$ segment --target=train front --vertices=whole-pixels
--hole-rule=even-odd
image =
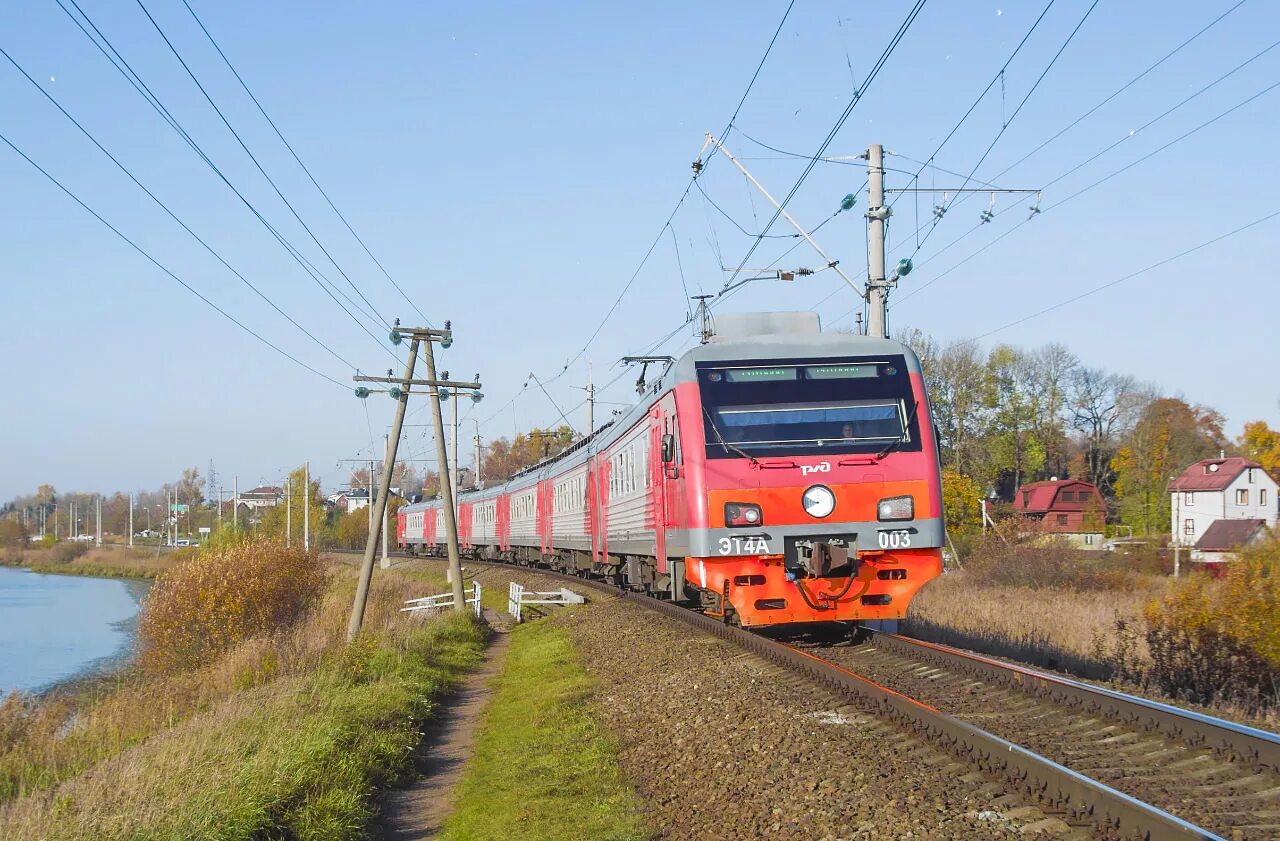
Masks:
[[[750,338],[719,337],[682,357],[677,370],[683,476],[689,538],[685,566],[685,582],[701,591],[708,609],[749,627],[812,622],[869,622],[902,618],[919,587],[941,573],[944,532],[938,453],[919,361],[908,347],[887,339],[819,332],[814,315],[811,322],[786,320],[778,333],[761,332],[758,323]]]

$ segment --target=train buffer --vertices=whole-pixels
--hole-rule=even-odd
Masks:
[[[586,600],[584,596],[566,588],[553,591],[538,591],[526,590],[522,585],[513,581],[509,586],[508,611],[518,624],[522,619],[522,608],[526,605],[558,605],[583,604]]]
[[[432,612],[452,608],[454,604],[454,595],[450,592],[407,600],[404,607],[400,608],[400,612]],[[472,592],[469,598],[464,596],[465,604],[473,606],[474,615],[478,618],[482,615],[481,597],[482,589],[479,581],[472,581]]]

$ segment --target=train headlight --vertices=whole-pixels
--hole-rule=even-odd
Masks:
[[[887,521],[910,520],[914,518],[914,498],[910,496],[899,496],[879,500],[877,508],[878,521]]]
[[[824,518],[830,515],[834,510],[836,501],[834,493],[824,485],[815,485],[804,491],[802,498],[802,504],[806,513],[815,518]]]
[[[763,521],[760,505],[744,503],[725,503],[725,522],[727,527],[752,527],[762,525]]]

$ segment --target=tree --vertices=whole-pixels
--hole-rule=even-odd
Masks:
[[[1035,350],[1028,358],[1028,370],[1029,383],[1038,400],[1039,410],[1032,418],[1032,430],[1045,451],[1044,470],[1055,475],[1068,475],[1068,441],[1064,425],[1064,414],[1068,401],[1068,390],[1072,375],[1079,365],[1079,359],[1062,344],[1052,343]]]
[[[1068,384],[1072,426],[1085,435],[1085,469],[1087,479],[1100,488],[1106,497],[1112,494],[1112,464],[1117,436],[1127,431],[1132,421],[1154,397],[1142,389],[1132,377],[1109,373],[1099,368],[1075,368],[1071,375]]]
[[[972,478],[949,469],[942,471],[942,493],[947,529],[962,530],[967,526],[981,526],[981,509],[982,489]]]
[[[483,476],[492,481],[503,481],[546,458],[557,455],[574,442],[574,431],[566,424],[553,430],[534,427],[528,434],[519,433],[512,442],[505,438],[500,438],[490,443],[483,465]]]
[[[189,505],[194,508],[204,502],[204,481],[196,467],[192,467],[184,470],[177,487],[178,503]]]
[[[1045,410],[1037,392],[1032,360],[1026,354],[1009,346],[1002,345],[995,348],[989,357],[988,366],[995,393],[988,450],[991,464],[1005,484],[1006,499],[1031,475],[1037,473],[1045,462],[1044,444],[1036,434],[1037,417]]]
[[[1115,490],[1121,521],[1146,535],[1162,532],[1170,517],[1170,504],[1167,488],[1168,482],[1190,463],[1215,455],[1226,446],[1222,428],[1224,420],[1220,413],[1202,406],[1188,404],[1180,398],[1162,398],[1149,403],[1112,460],[1112,468],[1116,473]]]
[[[987,427],[990,408],[994,402],[994,384],[977,343],[971,340],[962,340],[951,343],[941,350],[932,369],[937,372],[927,377],[934,382],[934,391],[930,396],[943,449],[943,461],[958,473],[967,473],[970,467],[980,471],[982,458],[977,446]]]
[[[1243,456],[1257,461],[1275,478],[1280,482],[1280,430],[1272,430],[1265,421],[1260,420],[1245,423],[1243,433],[1236,445]]]

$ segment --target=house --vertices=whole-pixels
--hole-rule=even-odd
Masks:
[[[332,495],[326,500],[334,510],[344,513],[350,513],[365,508],[369,505],[369,491],[365,488],[352,488],[349,490],[340,492]]]
[[[1204,459],[1189,466],[1168,485],[1171,496],[1171,533],[1175,547],[1196,547],[1214,524],[1224,520],[1261,520],[1266,527],[1274,529],[1277,523],[1278,485],[1257,462],[1239,457]]]
[[[1039,532],[1062,537],[1079,548],[1102,550],[1107,508],[1101,493],[1094,484],[1077,479],[1053,480],[1025,484],[1016,491],[1013,503],[1014,510],[1026,519],[1038,522]]]
[[[284,499],[284,490],[277,486],[260,486],[239,494],[236,500],[236,504],[251,510],[278,506]]]
[[[1237,560],[1239,549],[1264,540],[1269,534],[1265,521],[1261,519],[1222,519],[1212,523],[1198,539],[1191,551],[1191,560],[1206,563],[1219,563]]]

